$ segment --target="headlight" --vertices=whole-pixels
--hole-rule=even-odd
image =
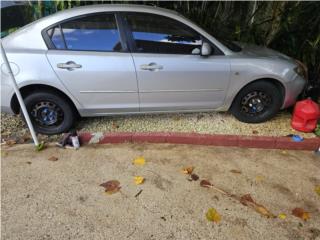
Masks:
[[[307,80],[308,80],[308,71],[306,65],[305,65],[301,62],[298,60],[296,60],[297,65],[298,66],[294,68],[294,71],[300,76]]]

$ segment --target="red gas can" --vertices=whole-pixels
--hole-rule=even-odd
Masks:
[[[320,118],[320,111],[319,106],[315,102],[310,99],[308,99],[297,102],[295,106],[293,115],[291,123],[292,128],[299,131],[306,132],[311,132],[316,128],[318,119]]]

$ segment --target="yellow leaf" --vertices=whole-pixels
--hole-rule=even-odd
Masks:
[[[211,208],[207,211],[206,216],[207,220],[217,223],[221,221],[221,217],[219,213],[215,210],[217,209]]]
[[[264,180],[264,176],[260,175],[259,175],[257,176],[256,177],[256,182],[262,182]]]
[[[143,183],[145,179],[143,178],[145,177],[139,176],[135,176],[134,179],[135,184],[139,185]]]
[[[282,213],[281,212],[278,216],[278,218],[284,220],[282,219],[286,219],[286,214]]]
[[[315,191],[320,197],[320,185],[319,185],[315,187]]]
[[[192,173],[194,169],[194,167],[192,166],[188,167],[186,167],[182,169],[182,172],[185,174],[190,174],[188,175],[192,174]]]
[[[283,155],[288,155],[288,152],[284,150],[281,152]]]
[[[139,157],[135,159],[134,158],[133,164],[136,165],[141,165],[141,166],[145,164],[145,160],[144,157]]]

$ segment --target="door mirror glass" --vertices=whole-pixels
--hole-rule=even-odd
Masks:
[[[209,56],[211,54],[212,50],[212,49],[209,43],[205,42],[203,42],[201,48],[201,56]]]

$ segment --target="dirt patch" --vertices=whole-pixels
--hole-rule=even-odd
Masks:
[[[80,148],[78,151],[58,149],[52,146],[41,152],[35,152],[32,145],[24,145],[6,146],[2,148],[2,239],[9,239],[273,239],[319,239],[320,214],[320,198],[314,191],[315,184],[319,183],[320,161],[312,152],[302,151],[287,151],[291,157],[282,154],[280,150],[265,150],[183,145],[156,144],[121,144],[117,145],[93,145]],[[186,175],[181,172],[182,167],[195,166],[194,173],[211,181],[216,186],[238,196],[249,193],[258,203],[263,205],[276,215],[286,213],[286,219],[269,219],[235,200],[211,189],[200,187],[199,181],[188,181]],[[121,191],[111,195],[106,194],[100,184],[113,178],[121,182]],[[301,207],[310,213],[310,220],[304,221],[291,215],[292,208]],[[221,220],[218,224],[210,222],[204,217],[209,208],[215,208],[221,216]],[[131,160],[142,155],[146,160],[145,166],[134,166]],[[135,185],[133,179],[137,175],[142,176],[147,180],[141,185]],[[58,161],[48,161],[49,156],[58,156]],[[233,169],[239,170],[237,174],[229,171]]]

